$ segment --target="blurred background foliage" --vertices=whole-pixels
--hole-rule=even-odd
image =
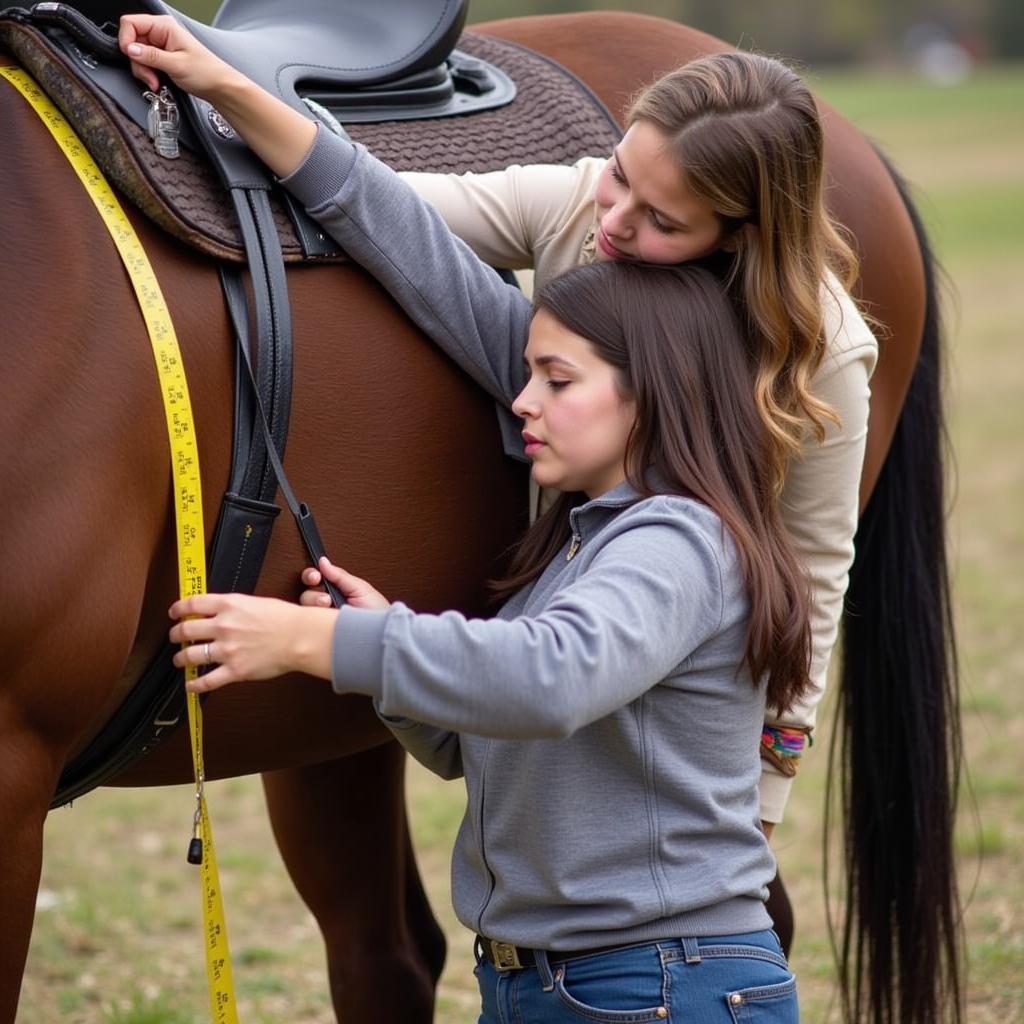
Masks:
[[[966,57],[973,61],[1024,56],[1024,0],[827,0],[783,0],[773,3],[756,0],[638,0],[614,3],[597,0],[470,0],[469,21],[476,22],[512,16],[603,9],[628,10],[670,18],[699,28],[736,46],[779,55],[817,65],[863,62],[895,63],[924,60],[930,64],[954,61],[961,67]],[[220,0],[182,0],[176,5],[204,21],[212,20]]]

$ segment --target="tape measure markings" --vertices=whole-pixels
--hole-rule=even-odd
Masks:
[[[44,122],[84,186],[112,238],[131,281],[149,334],[164,406],[171,459],[178,556],[179,593],[183,597],[204,593],[206,586],[205,546],[198,447],[185,371],[171,317],[158,282],[143,247],[128,218],[98,166],[66,120],[32,78],[20,68],[0,65],[0,74],[18,90]],[[202,713],[197,695],[188,693],[187,703],[197,796],[197,826],[204,844],[201,871],[201,900],[204,922],[204,942],[212,1019],[217,1024],[238,1024],[226,925],[223,910],[210,818],[203,791],[204,778]],[[186,668],[185,680],[196,678],[195,666]]]

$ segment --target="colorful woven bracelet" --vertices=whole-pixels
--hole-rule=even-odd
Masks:
[[[810,727],[800,727],[794,728],[764,725],[761,736],[761,755],[787,776],[794,776],[805,747],[813,745],[813,739],[810,733]]]

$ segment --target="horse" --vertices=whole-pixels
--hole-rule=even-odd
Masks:
[[[0,400],[4,585],[0,591],[0,732],[4,769],[0,781],[0,1023],[13,1021],[32,923],[46,815],[61,769],[101,729],[167,635],[166,609],[175,596],[174,528],[163,419],[142,321],[121,267],[85,194],[35,114],[0,81],[0,124],[5,144],[0,169],[0,295],[5,295]],[[880,328],[881,356],[874,376],[856,562],[851,573],[835,771],[846,822],[847,907],[839,949],[844,1008],[851,1019],[925,1024],[960,1004],[951,832],[958,757],[955,668],[943,528],[941,337],[935,260],[905,184],[862,134],[823,103],[831,209],[853,238],[862,263],[858,295]],[[313,264],[289,271],[296,358],[287,468],[296,491],[314,508],[331,555],[418,609],[485,609],[484,579],[526,520],[524,472],[501,456],[492,404],[415,330],[376,283],[351,264]],[[291,877],[323,932],[333,1004],[339,1018],[428,1022],[446,948],[417,874],[403,805],[402,756],[365,699],[336,696],[307,677],[288,677],[257,687],[219,690],[204,705],[207,778],[261,773],[273,832]],[[214,263],[128,210],[166,295],[181,344],[201,443],[205,520],[212,523],[227,472],[231,434],[232,336]],[[528,47],[571,70],[618,116],[637,88],[694,56],[730,47],[692,28],[650,16],[609,11],[508,19],[471,26],[474,31]],[[191,782],[187,735],[180,731],[113,781],[116,786],[147,786]],[[304,555],[296,533],[280,522],[269,549],[257,592],[294,598]]]

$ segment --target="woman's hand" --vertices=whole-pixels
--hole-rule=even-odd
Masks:
[[[318,568],[310,567],[304,570],[301,576],[303,584],[309,588],[300,596],[300,605],[312,607],[330,607],[331,599],[318,587],[325,580],[338,588],[352,607],[368,609],[386,609],[390,607],[390,602],[367,582],[332,564],[327,557],[323,556],[319,559]]]
[[[279,177],[284,178],[295,170],[308,152],[316,136],[316,123],[277,97],[268,93],[210,51],[172,17],[167,15],[133,14],[121,16],[118,41],[123,52],[131,59],[133,73],[154,90],[159,88],[158,71],[164,72],[180,88],[213,104],[255,154]]]
[[[208,50],[174,18],[168,15],[130,14],[121,16],[118,39],[122,51],[130,58],[133,74],[155,91],[159,89],[158,71],[162,71],[179,87],[190,93],[213,102],[215,97],[231,87],[231,83],[240,77],[232,67]]]
[[[269,679],[292,672],[301,672],[330,680],[332,643],[337,610],[303,607],[285,601],[239,594],[203,594],[176,602],[168,611],[171,617],[180,621],[170,629],[170,641],[188,645],[175,655],[174,662],[178,667],[216,665],[214,669],[190,682],[187,689],[200,694],[240,680]]]

